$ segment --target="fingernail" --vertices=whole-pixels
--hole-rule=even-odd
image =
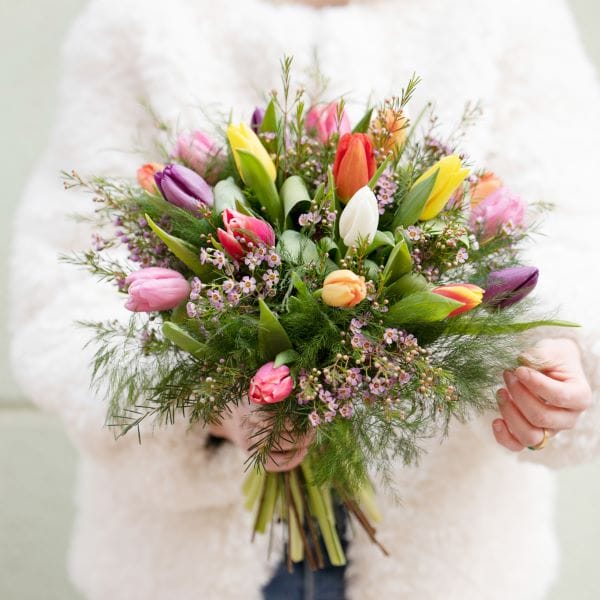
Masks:
[[[496,399],[500,402],[504,401],[505,398],[504,397],[503,389],[501,388],[496,391]]]
[[[505,370],[504,373],[505,379],[510,383],[514,383],[517,379],[515,376],[514,372],[513,372],[509,370]]]
[[[514,374],[517,378],[521,380],[525,380],[529,377],[530,373],[528,368],[524,367],[518,367],[514,372]]]
[[[503,427],[502,420],[494,420],[492,424],[493,428],[496,433],[500,433],[502,431]]]

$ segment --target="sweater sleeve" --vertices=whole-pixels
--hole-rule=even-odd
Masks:
[[[561,318],[581,323],[581,329],[553,329],[541,332],[546,336],[574,338],[580,346],[585,370],[594,392],[593,406],[583,414],[575,428],[558,434],[543,452],[523,452],[522,458],[555,467],[587,461],[600,452],[600,319],[597,309],[597,299],[600,294],[600,281],[595,273],[598,254],[595,246],[600,219],[597,179],[600,151],[597,141],[600,131],[600,89],[593,66],[583,50],[574,20],[563,0],[532,0],[527,3],[508,2],[502,9],[515,16],[506,37],[511,43],[500,60],[503,75],[497,92],[488,162],[507,184],[531,202],[542,201],[554,203],[555,208],[542,224],[543,235],[537,237],[528,252],[528,262],[540,268],[540,278],[536,296],[548,313],[559,313]]]
[[[106,408],[104,399],[90,391],[90,363],[94,348],[84,348],[91,333],[75,325],[76,321],[98,321],[129,318],[114,288],[97,282],[88,273],[58,262],[58,254],[87,249],[92,230],[70,216],[94,211],[91,196],[63,189],[59,171],[74,169],[82,175],[133,176],[140,160],[129,150],[140,143],[140,134],[154,127],[140,100],[144,98],[144,83],[137,65],[139,42],[145,34],[141,21],[136,19],[136,10],[145,10],[143,2],[94,0],[76,23],[64,49],[63,78],[59,94],[60,110],[51,140],[27,186],[16,217],[11,258],[11,356],[14,372],[23,391],[36,405],[60,415],[73,442],[84,455],[118,478],[120,493],[134,496],[135,505],[167,506],[172,510],[186,510],[237,501],[244,458],[230,443],[215,449],[207,449],[207,432],[200,426],[191,428],[184,420],[172,426],[144,428],[140,446],[134,432],[117,440],[104,423]]]

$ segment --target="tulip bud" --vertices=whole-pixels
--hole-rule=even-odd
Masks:
[[[423,173],[415,182],[413,187],[417,185],[437,172],[437,174],[434,185],[419,217],[419,220],[430,220],[437,216],[445,207],[453,193],[469,174],[469,169],[463,168],[460,158],[454,154],[443,158]]]
[[[137,180],[139,185],[150,194],[154,194],[158,191],[154,177],[156,173],[163,170],[164,166],[158,163],[147,163],[138,168],[137,173]]]
[[[333,168],[333,174],[336,186],[336,190],[341,201],[345,203],[361,188],[367,185],[376,171],[376,165],[371,142],[366,134],[357,133],[343,135],[338,145]]]
[[[169,310],[174,308],[189,297],[190,287],[186,279],[178,272],[170,269],[150,267],[132,273],[125,279],[125,284],[128,288],[129,299],[125,306],[129,310],[135,312],[149,312]]]
[[[434,293],[462,303],[464,305],[457,308],[448,314],[448,317],[452,317],[473,309],[481,303],[483,298],[484,290],[476,285],[470,284],[450,284],[437,287],[431,290]]]
[[[217,179],[222,166],[221,153],[216,143],[212,138],[200,131],[197,130],[190,133],[183,133],[178,136],[173,156],[182,160],[192,169],[211,183],[215,183]]]
[[[376,119],[372,123],[370,130],[374,145],[386,155],[391,152],[398,153],[402,148],[406,140],[408,129],[408,119],[404,114],[402,110],[395,110],[388,108],[379,112]]]
[[[339,104],[334,102],[324,107],[312,107],[307,114],[305,121],[307,131],[315,131],[319,140],[323,143],[327,143],[334,134],[341,136],[351,133],[351,127],[349,118],[345,110],[339,111]]]
[[[257,218],[245,215],[234,210],[228,209],[224,209],[222,216],[225,230],[219,228],[217,231],[217,236],[225,251],[235,260],[240,261],[246,254],[249,251],[248,244],[252,244],[255,246],[263,244],[271,248],[275,243],[275,235],[273,229],[267,222]]]
[[[504,308],[512,305],[518,302],[524,298],[534,289],[537,284],[539,273],[538,269],[534,267],[525,267],[521,266],[495,271],[489,274],[483,301],[486,305],[499,308]]]
[[[478,232],[482,241],[486,241],[491,239],[497,235],[501,230],[505,226],[511,229],[522,224],[524,218],[526,205],[519,196],[511,194],[507,187],[502,187],[483,200],[471,212],[470,222],[472,229]]]
[[[261,163],[271,180],[275,182],[276,176],[276,168],[269,154],[254,131],[245,122],[238,125],[229,124],[227,131],[227,135],[238,170],[243,177],[238,151],[244,150],[250,153]]]
[[[366,286],[364,277],[357,275],[349,270],[344,269],[331,272],[324,280],[322,291],[322,298],[325,304],[334,307],[352,308],[361,302],[366,296]]]
[[[361,240],[370,243],[373,239],[377,230],[379,219],[378,203],[375,194],[368,186],[364,186],[357,191],[352,197],[342,212],[339,221],[339,231],[344,243],[348,247],[357,246]]]
[[[485,172],[470,188],[471,195],[470,204],[473,209],[489,196],[498,190],[503,186],[502,182],[493,172]]]
[[[202,177],[190,169],[181,165],[171,164],[165,167],[163,171],[155,174],[155,181],[160,191],[167,201],[176,206],[193,213],[197,213],[200,205],[212,206],[213,202],[213,193],[211,188]]]
[[[293,389],[294,385],[293,381],[290,375],[290,369],[285,364],[275,368],[274,362],[268,362],[259,369],[251,380],[248,394],[250,401],[254,404],[265,405],[277,403],[282,401],[289,397]]]
[[[261,126],[263,122],[265,115],[265,111],[263,108],[257,107],[254,111],[251,118],[251,128],[254,133],[258,134]]]

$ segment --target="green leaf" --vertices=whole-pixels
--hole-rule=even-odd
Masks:
[[[275,104],[273,100],[271,100],[266,108],[264,117],[259,130],[260,133],[276,133],[278,125],[277,120],[277,116]]]
[[[456,319],[447,330],[453,334],[472,335],[504,335],[523,332],[534,328],[543,327],[565,327],[569,328],[580,327],[579,324],[567,321],[559,320],[538,320],[527,322],[523,322],[496,324],[489,324],[485,318],[475,318],[471,317],[464,320]]]
[[[210,265],[203,265],[200,261],[197,249],[190,244],[166,232],[155,223],[148,214],[145,214],[145,218],[152,230],[178,259],[182,262],[193,272],[204,280],[210,279],[210,276],[213,269]]]
[[[380,177],[391,162],[391,157],[387,157],[378,168],[369,182],[368,185],[371,190],[375,188]]]
[[[426,203],[430,196],[436,181],[439,170],[436,170],[432,175],[415,185],[413,185],[398,208],[395,215],[392,228],[394,229],[399,226],[409,226],[416,223],[424,208]]]
[[[365,133],[368,131],[372,117],[373,109],[372,107],[367,109],[366,113],[363,116],[355,126],[352,132],[355,133]]]
[[[259,324],[258,339],[259,351],[263,359],[267,361],[274,360],[278,354],[292,348],[292,345],[287,334],[277,318],[262,299],[259,299],[260,317]]]
[[[283,365],[292,363],[296,361],[299,355],[295,350],[291,349],[279,353],[275,358],[274,363],[274,367],[276,368]]]
[[[214,188],[214,197],[213,214],[220,215],[226,208],[238,210],[238,206],[241,205],[247,207],[248,205],[242,190],[237,185],[232,177],[218,182]]]
[[[284,218],[287,227],[291,227],[291,215],[294,210],[299,210],[306,213],[310,208],[311,202],[310,196],[302,178],[296,175],[287,178],[281,187],[280,194],[283,201],[284,211]]]
[[[385,293],[387,298],[390,299],[406,296],[421,291],[425,291],[430,287],[428,282],[422,275],[415,273],[407,273],[386,288]]]
[[[292,261],[301,264],[315,263],[319,261],[319,254],[315,243],[310,239],[301,233],[291,229],[287,229],[279,236],[278,247],[281,252],[287,254]]]
[[[335,263],[341,259],[341,253],[339,247],[331,237],[325,237],[320,239],[317,243],[317,247],[320,253],[327,254]]]
[[[282,204],[274,183],[261,162],[252,153],[239,148],[236,152],[238,156],[242,178],[247,185],[253,190],[265,212],[274,224],[280,225],[282,220]]]
[[[383,274],[387,285],[393,283],[402,276],[410,272],[412,268],[413,262],[406,242],[404,239],[396,244],[389,256],[384,269]]]
[[[364,264],[365,273],[368,280],[377,281],[379,274],[379,266],[373,261],[366,259],[363,264]]]
[[[189,353],[198,358],[202,358],[204,354],[205,346],[203,343],[197,340],[184,329],[180,326],[170,321],[163,322],[162,329],[163,335],[170,341],[184,351]]]
[[[367,255],[379,248],[383,246],[395,246],[395,241],[394,237],[392,233],[388,231],[377,231],[372,241],[366,251]]]
[[[452,299],[426,291],[422,291],[409,295],[390,307],[389,311],[385,315],[385,320],[394,326],[398,326],[415,323],[429,323],[443,320],[454,310],[463,304]]]

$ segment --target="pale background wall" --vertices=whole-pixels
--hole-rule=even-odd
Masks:
[[[0,198],[0,597],[4,600],[71,600],[78,597],[67,581],[64,563],[72,517],[72,495],[76,456],[54,417],[39,413],[23,400],[10,376],[7,362],[5,282],[6,261],[9,245],[11,216],[27,177],[46,141],[55,110],[55,94],[59,68],[59,46],[72,20],[84,4],[85,0],[55,0],[49,3],[38,0],[0,0],[0,21],[3,25],[0,40],[0,73],[1,77],[0,112],[2,139],[0,146],[0,162],[3,166],[2,191]],[[600,463],[564,471],[560,475],[560,493],[558,511],[558,526],[564,553],[560,582],[548,600],[597,600],[600,596],[600,570],[596,564],[600,552],[600,517],[596,507],[600,506]],[[600,69],[600,2],[596,0],[571,0],[587,49]]]

